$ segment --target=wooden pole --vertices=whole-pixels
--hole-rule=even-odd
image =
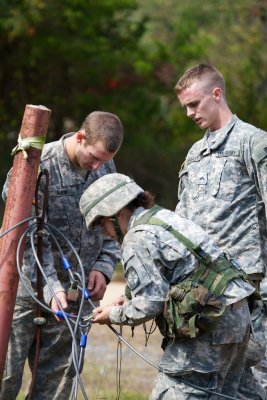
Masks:
[[[12,321],[15,302],[19,278],[16,263],[16,252],[18,243],[21,236],[28,226],[27,222],[0,238],[0,388],[3,375],[8,344]],[[15,154],[3,221],[1,232],[4,232],[19,222],[31,216],[32,206],[35,190],[40,158],[42,150],[31,147],[27,150],[28,156],[26,160],[22,151]],[[21,139],[40,136],[45,137],[46,135],[51,111],[43,106],[26,105],[20,132]],[[22,261],[25,242],[23,243],[19,261]]]

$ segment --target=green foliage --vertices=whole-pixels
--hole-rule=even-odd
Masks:
[[[121,54],[118,47],[123,45],[126,61],[135,38],[134,28],[130,34],[125,35],[125,26],[127,15],[134,6],[134,1],[120,0],[96,2],[66,0],[60,1],[25,0],[8,4],[9,11],[0,22],[1,30],[4,38],[1,48],[1,52],[6,61],[2,67],[2,79],[6,82],[8,76],[14,77],[8,81],[8,85],[3,85],[5,102],[0,109],[0,115],[5,116],[4,122],[11,124],[5,109],[13,105],[14,111],[23,110],[26,103],[33,99],[35,103],[43,103],[53,110],[51,127],[54,132],[61,133],[63,126],[63,119],[68,116],[74,119],[76,124],[81,122],[90,109],[106,106],[103,100],[116,83],[116,76],[121,70]]]

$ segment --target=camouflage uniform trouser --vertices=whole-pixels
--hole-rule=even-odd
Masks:
[[[194,371],[190,373],[182,374],[176,377],[167,375],[163,373],[158,374],[150,399],[151,400],[217,400],[221,399],[219,396],[213,395],[191,387],[183,383],[179,382],[179,378],[192,384],[206,389],[210,389],[230,396],[235,396],[244,364],[245,357],[244,356],[247,345],[248,337],[248,333],[246,339],[241,343],[220,345],[224,347],[224,370],[223,368],[219,371],[211,373],[199,373]]]
[[[46,324],[41,327],[41,345],[40,349],[36,380],[34,386],[32,400],[65,400],[69,398],[75,373],[74,367],[71,363],[72,339],[66,323],[64,322],[57,322],[55,318],[52,314],[45,314],[44,316],[47,320]],[[35,306],[29,302],[21,301],[19,305],[15,305],[12,325],[12,329],[9,342],[5,368],[0,394],[0,400],[15,400],[20,390],[25,362],[28,358],[30,368],[34,366],[35,348],[35,326],[33,322],[35,315]]]
[[[253,312],[252,315],[252,326],[255,334],[250,336],[249,344],[246,357],[246,367],[243,372],[240,382],[237,398],[241,400],[267,400],[267,352],[266,348],[267,328],[266,307],[265,309],[265,313],[257,315],[259,316],[253,320]]]
[[[235,398],[239,385],[239,381],[244,368],[246,356],[246,351],[249,339],[250,317],[248,308],[242,308],[244,327],[244,339],[237,343],[229,343],[213,345],[211,337],[207,335],[206,340],[210,345],[211,351],[215,354],[218,364],[213,366],[219,369],[211,372],[205,372],[205,367],[202,372],[193,371],[183,371],[175,375],[171,375],[161,372],[158,373],[150,399],[151,400],[220,400],[221,397],[211,393],[207,393],[197,388],[193,388],[180,381],[181,378],[184,381],[192,384],[201,388],[206,389],[230,396]],[[205,359],[200,359],[202,365],[205,366]],[[201,350],[201,341],[199,341],[199,349]],[[179,347],[179,339],[177,344]],[[199,340],[196,337],[195,341]]]
[[[259,383],[264,392],[264,396],[262,396],[262,399],[267,399],[267,349],[266,347],[265,355],[264,359],[254,367],[252,369],[254,375],[256,379]],[[265,343],[267,343],[267,304],[265,304],[265,311],[263,319],[263,323],[265,336]]]

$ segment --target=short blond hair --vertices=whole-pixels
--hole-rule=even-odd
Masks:
[[[177,95],[178,95],[185,89],[191,86],[193,82],[200,81],[206,81],[208,90],[212,89],[215,87],[219,87],[222,91],[222,92],[225,97],[225,83],[223,75],[214,67],[208,64],[199,64],[194,66],[189,69],[183,74],[175,85],[174,89]]]

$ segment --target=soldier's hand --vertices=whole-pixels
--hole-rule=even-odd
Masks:
[[[115,306],[120,305],[125,305],[123,304],[128,303],[128,299],[123,295],[119,296],[121,297],[117,297],[112,300],[110,304],[111,305]]]
[[[92,301],[97,301],[102,299],[106,290],[106,279],[104,275],[101,272],[92,270],[94,271],[90,271],[88,285],[87,287],[90,293]]]
[[[63,309],[63,310],[67,310],[68,306],[67,299],[66,295],[64,291],[59,291],[61,292],[57,292],[55,297],[53,298],[51,302],[51,306],[52,310],[56,312],[60,311],[60,306],[59,308],[58,301]],[[64,321],[64,320],[55,315],[56,320],[59,321]],[[57,300],[55,298],[56,296]]]
[[[109,317],[109,313],[111,306],[107,305],[108,306],[98,307],[93,310],[93,312],[95,315],[94,319],[91,321],[94,323],[98,323],[102,325],[107,324],[111,324]]]

